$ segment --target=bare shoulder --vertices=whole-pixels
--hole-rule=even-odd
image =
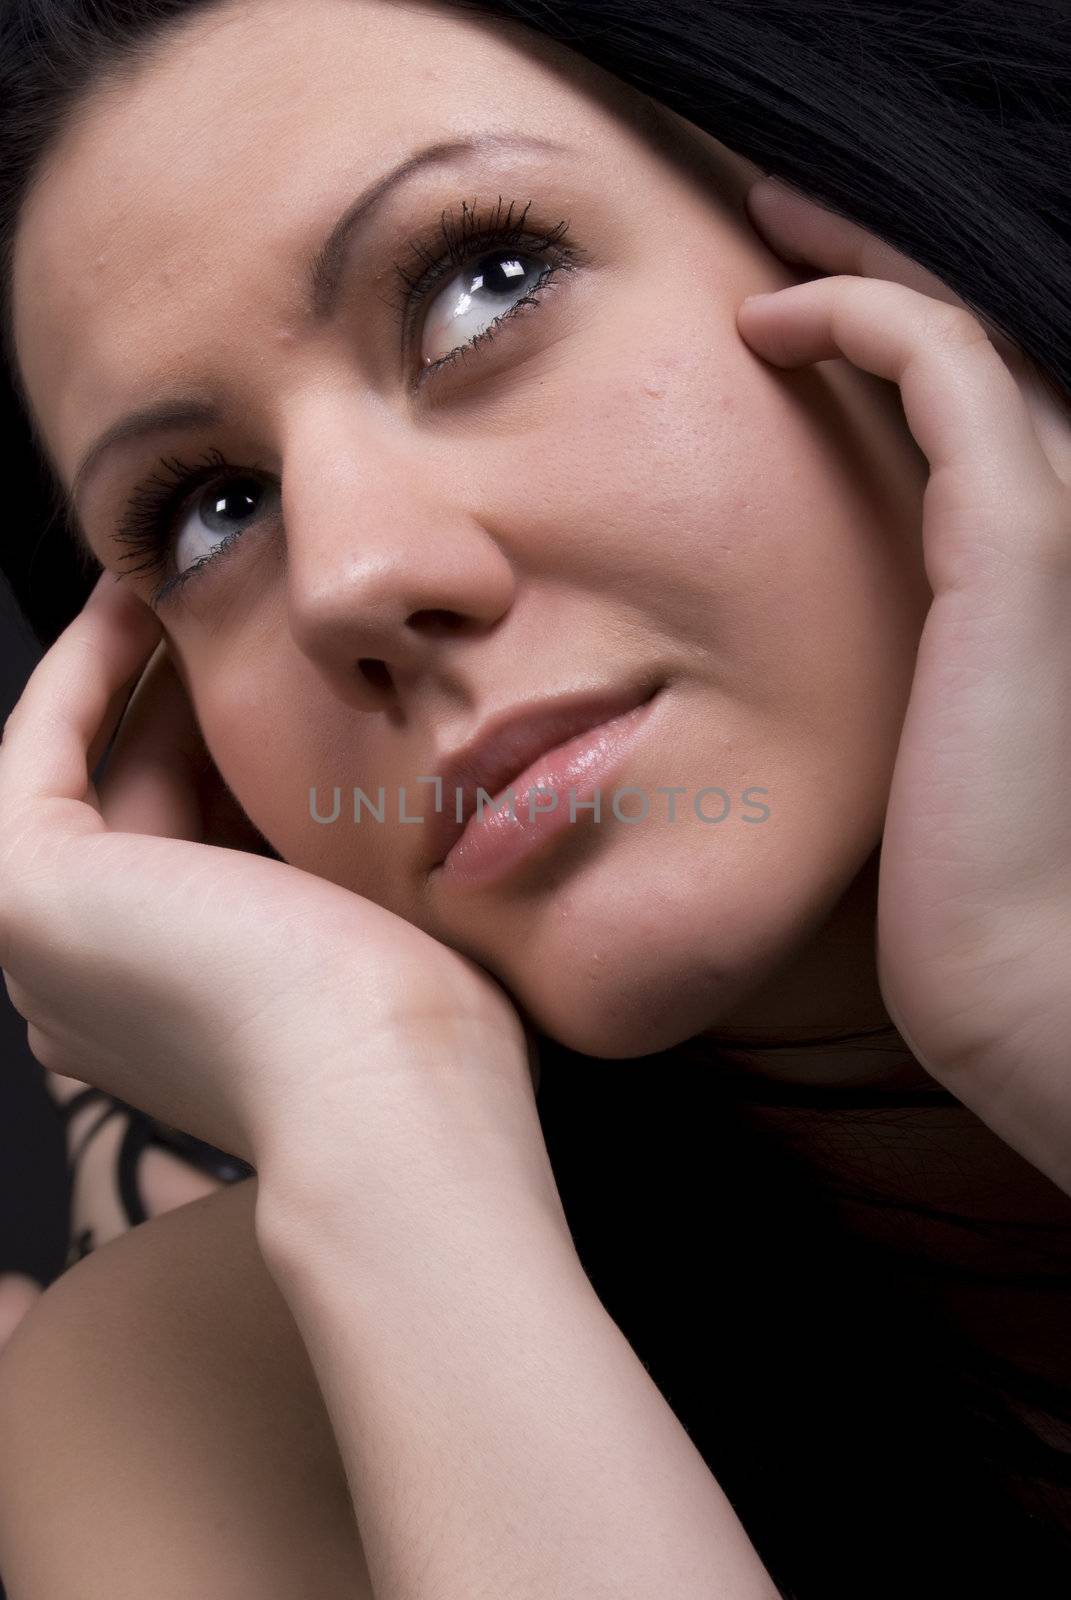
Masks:
[[[259,1295],[261,1308],[279,1295],[257,1251],[253,1228],[257,1179],[251,1179],[222,1189],[163,1214],[106,1242],[60,1275],[41,1296],[0,1355],[0,1413],[17,1404],[25,1383],[43,1363],[59,1386],[70,1361],[86,1388],[95,1347],[119,1353],[128,1340],[142,1346],[151,1327],[170,1347],[178,1336],[177,1313],[184,1317],[186,1331],[225,1294],[244,1305],[249,1291]],[[286,1307],[280,1300],[276,1315],[285,1318]]]
[[[123,1597],[150,1593],[162,1600],[203,1592],[222,1597],[308,1593],[312,1571],[316,1594],[359,1600],[372,1592],[337,1446],[307,1354],[285,1301],[263,1263],[253,1229],[257,1179],[251,1178],[169,1211],[109,1242],[60,1276],[27,1315],[0,1359],[0,1570],[17,1600],[61,1593]]]

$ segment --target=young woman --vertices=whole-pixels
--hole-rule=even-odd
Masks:
[[[14,1600],[47,1595],[641,1596],[1065,1593],[1071,1525],[1067,1385],[1071,970],[1071,635],[1071,431],[1064,196],[1067,23],[1038,5],[1014,32],[995,8],[705,7],[483,6],[338,0],[16,5],[6,35],[3,223],[8,364],[27,422],[98,582],[32,675],[0,747],[0,965],[38,1061],[248,1164],[255,1174],[117,1237],[50,1285],[0,1360],[0,1570]]]

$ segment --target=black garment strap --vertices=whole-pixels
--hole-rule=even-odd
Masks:
[[[167,1149],[209,1175],[228,1183],[253,1175],[254,1169],[245,1162],[227,1154],[193,1136],[163,1125],[139,1111],[130,1108],[130,1118],[120,1146],[118,1166],[118,1185],[121,1202],[133,1227],[148,1219],[138,1180],[138,1162],[143,1152],[150,1144]]]
[[[124,1113],[130,1118],[120,1146],[118,1166],[118,1187],[121,1201],[131,1227],[148,1220],[137,1179],[137,1162],[144,1149],[150,1145],[165,1148],[221,1182],[231,1183],[255,1174],[255,1169],[246,1162],[180,1130],[171,1128],[118,1098],[90,1085],[55,1107],[65,1126],[84,1107],[96,1101],[104,1102],[104,1111],[84,1135],[70,1159],[72,1166],[80,1158],[90,1141],[105,1122],[118,1113]]]
[[[145,1147],[154,1141],[153,1129],[144,1116],[131,1116],[121,1142],[118,1165],[118,1186],[121,1202],[132,1227],[148,1221],[148,1214],[143,1201],[137,1178],[137,1162]]]
[[[86,1131],[70,1157],[70,1165],[75,1165],[99,1129],[112,1117],[123,1109],[100,1090],[90,1089],[77,1094],[61,1108],[63,1122],[68,1125],[73,1115],[98,1098],[107,1102],[101,1114]]]
[[[73,1096],[62,1102],[52,1101],[57,1114],[63,1123],[67,1124],[82,1108],[96,1100],[108,1101],[113,1105],[117,1104],[112,1098],[99,1089],[92,1087],[88,1087],[79,1091]]]

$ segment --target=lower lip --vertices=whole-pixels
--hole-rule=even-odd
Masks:
[[[485,803],[480,816],[475,813],[437,870],[443,878],[457,885],[480,885],[499,878],[561,832],[595,819],[591,809],[577,810],[575,822],[570,820],[570,789],[575,790],[574,807],[591,800],[594,792],[638,740],[650,710],[658,697],[657,693],[628,712],[592,728],[540,756],[502,791],[503,801],[500,809]],[[533,813],[529,812],[529,790],[537,788],[554,791],[558,797],[555,809],[537,809],[549,802],[546,795],[533,796]],[[600,797],[600,818],[605,823],[605,805],[613,796]],[[512,817],[507,799],[511,789],[514,796]]]

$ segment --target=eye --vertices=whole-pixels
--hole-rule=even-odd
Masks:
[[[217,450],[210,450],[200,464],[190,465],[176,458],[163,458],[159,464],[166,476],[156,472],[134,489],[114,538],[129,548],[119,561],[124,564],[142,556],[141,563],[128,569],[133,573],[167,573],[148,598],[153,608],[200,570],[232,547],[250,525],[279,515],[281,492],[258,468],[246,469],[233,465]]]
[[[182,574],[204,559],[212,557],[241,534],[246,524],[263,516],[265,500],[279,496],[253,476],[235,472],[204,489],[192,499],[183,518],[176,521],[172,557],[176,572]]]
[[[540,304],[539,291],[556,275],[587,264],[586,249],[563,239],[568,226],[564,220],[545,233],[526,223],[530,202],[515,220],[513,203],[504,211],[502,197],[486,214],[462,201],[460,219],[443,211],[436,229],[409,244],[424,269],[415,276],[396,265],[403,289],[390,298],[400,322],[404,359],[417,364],[417,388],[449,363],[496,336],[496,329],[523,309]],[[281,492],[258,467],[239,468],[212,449],[197,467],[166,458],[159,463],[171,480],[155,474],[134,489],[113,538],[130,547],[120,561],[143,560],[129,571],[166,574],[148,598],[154,608],[236,544],[248,526],[279,515]]]
[[[437,365],[460,347],[473,344],[490,321],[496,321],[550,275],[544,263],[526,264],[529,258],[510,249],[496,249],[452,279],[447,289],[434,297],[424,318],[422,329],[422,360],[425,367]]]
[[[448,363],[494,337],[497,327],[525,307],[539,304],[538,291],[560,273],[573,270],[588,260],[585,249],[563,239],[569,223],[562,221],[545,233],[526,222],[531,203],[514,219],[514,202],[504,211],[501,195],[496,205],[485,212],[462,201],[460,219],[444,211],[432,236],[410,241],[410,247],[425,268],[414,277],[398,264],[396,268],[402,287],[391,299],[400,319],[404,362],[417,367],[417,388]]]

